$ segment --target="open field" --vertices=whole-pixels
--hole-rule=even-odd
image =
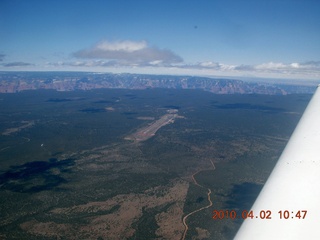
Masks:
[[[62,92],[43,90],[0,95],[1,120],[0,133],[0,238],[16,239],[180,239],[185,233],[185,239],[231,239],[240,224],[240,220],[212,220],[213,209],[248,209],[271,171],[311,96],[305,95],[272,96],[262,95],[217,95],[195,90],[155,90],[105,90]],[[142,130],[148,137],[137,140]],[[133,141],[124,140],[127,136],[132,136]],[[184,217],[188,230],[183,223]],[[174,112],[167,111],[176,108]]]

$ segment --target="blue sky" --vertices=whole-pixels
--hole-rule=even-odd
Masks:
[[[320,0],[225,0],[221,1],[209,0],[111,0],[107,1],[89,0],[28,0],[0,0],[0,71],[33,70],[47,71],[58,70],[148,73],[220,76],[260,77],[320,80]]]

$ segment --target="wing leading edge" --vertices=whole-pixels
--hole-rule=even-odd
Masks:
[[[320,239],[320,85],[319,85],[285,148],[276,165],[255,202],[252,208],[252,218],[247,218],[242,225],[235,237],[235,240],[243,240],[258,239],[256,240],[285,239]]]

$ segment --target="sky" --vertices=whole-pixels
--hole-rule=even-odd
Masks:
[[[314,0],[168,0],[36,0],[0,0],[0,71],[73,71],[118,72],[185,75],[254,77],[311,80],[320,81],[320,0]]]

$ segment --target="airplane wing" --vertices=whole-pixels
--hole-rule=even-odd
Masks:
[[[234,239],[239,240],[286,239],[295,240],[308,239],[320,239],[320,85],[319,85],[277,163],[259,195],[254,204],[251,210],[253,212],[248,211],[247,217],[241,226]]]

